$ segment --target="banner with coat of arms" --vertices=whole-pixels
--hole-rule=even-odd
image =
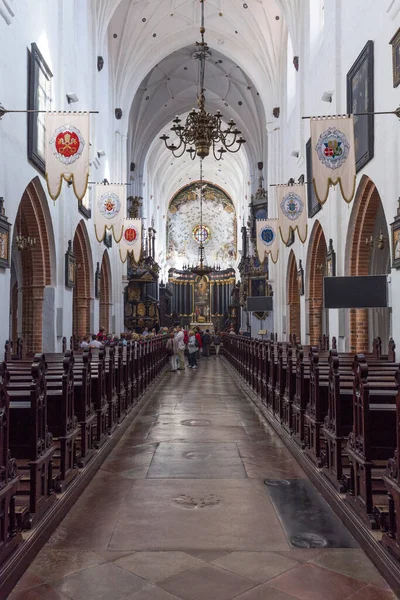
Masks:
[[[311,135],[312,155],[313,183],[318,201],[323,205],[328,198],[330,185],[336,186],[339,182],[342,197],[347,203],[351,202],[354,196],[356,184],[356,169],[353,116],[320,117],[311,118]]]
[[[276,187],[277,200],[279,215],[279,227],[282,240],[285,244],[290,240],[291,230],[297,231],[300,240],[303,244],[307,238],[308,225],[307,224],[306,193],[304,184],[296,184],[294,185],[280,185]]]
[[[125,204],[126,186],[122,185],[112,185],[98,184],[95,189],[94,217],[95,223],[95,233],[98,242],[102,242],[105,237],[107,229],[112,231],[115,242],[119,243],[122,237],[124,224],[125,212]]]
[[[72,182],[74,193],[80,202],[85,195],[87,189],[89,174],[89,113],[46,113],[45,161],[46,165],[46,177],[49,194],[54,201],[60,194],[62,186],[62,179]]]
[[[125,263],[127,259],[128,254],[131,254],[135,263],[139,263],[141,257],[142,243],[142,219],[125,219],[124,221],[123,234],[119,246],[120,257],[122,262]]]
[[[271,255],[272,263],[276,263],[278,259],[279,249],[279,219],[275,218],[276,219],[258,220],[256,221],[257,243],[257,251],[260,262],[262,265],[264,263],[266,256]]]

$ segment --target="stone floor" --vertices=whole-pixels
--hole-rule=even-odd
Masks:
[[[263,483],[264,479],[306,479],[304,473],[273,431],[258,419],[250,403],[231,379],[222,358],[202,358],[198,369],[165,374],[147,406],[106,461],[85,492],[61,524],[20,581],[9,600],[246,600],[389,600],[395,597],[361,549],[294,549],[290,546]]]

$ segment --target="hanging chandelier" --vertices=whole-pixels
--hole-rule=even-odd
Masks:
[[[20,215],[20,223],[19,230],[15,237],[15,245],[19,251],[30,250],[35,247],[37,242],[36,238],[30,236],[26,236],[22,234],[22,213],[21,208],[19,209]]]
[[[201,6],[201,42],[195,44],[200,48],[196,55],[199,61],[199,78],[197,100],[198,109],[192,109],[187,118],[184,126],[178,115],[173,121],[172,132],[177,136],[179,144],[168,142],[170,136],[165,134],[159,138],[165,142],[166,148],[171,151],[176,158],[180,158],[187,151],[193,160],[198,156],[202,160],[210,154],[211,147],[215,160],[221,160],[226,152],[237,153],[245,142],[233,119],[229,121],[226,127],[222,120],[223,115],[219,111],[214,115],[205,110],[205,66],[209,50],[204,38],[205,28],[204,8],[205,0],[200,0]],[[220,143],[221,147],[216,149]]]

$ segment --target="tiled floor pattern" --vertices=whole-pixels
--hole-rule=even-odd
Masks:
[[[275,511],[263,486],[263,478],[288,479],[305,478],[304,473],[273,431],[258,419],[250,403],[231,379],[220,358],[201,359],[199,370],[165,374],[150,403],[105,462],[89,486],[32,564],[8,600],[233,600],[392,600],[395,596],[361,549],[302,550],[290,548]]]

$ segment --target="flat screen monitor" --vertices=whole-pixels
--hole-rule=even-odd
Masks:
[[[376,308],[387,307],[388,303],[387,284],[387,275],[373,275],[369,276],[337,277],[324,277],[324,308]]]
[[[258,297],[247,297],[247,311],[252,312],[273,311],[273,296],[262,296]]]

